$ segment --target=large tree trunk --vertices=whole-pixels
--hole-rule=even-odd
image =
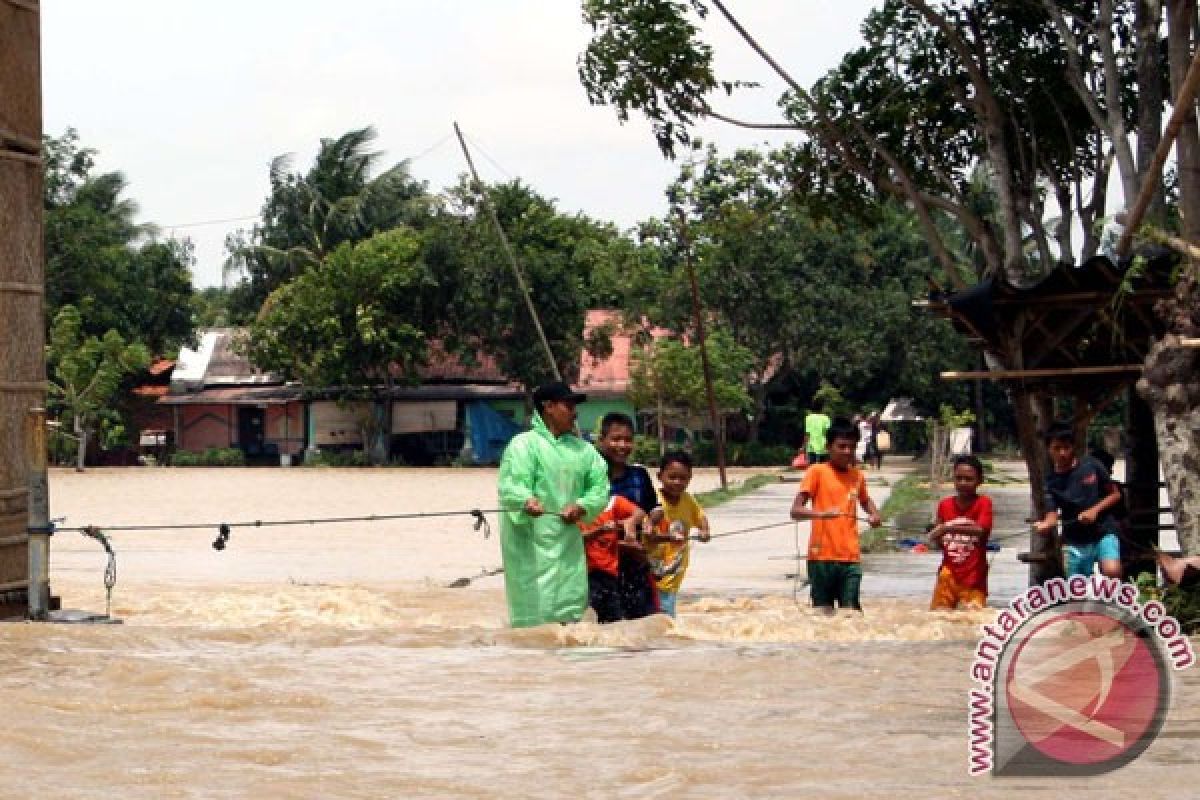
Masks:
[[[1189,115],[1184,119],[1176,139],[1177,166],[1182,217],[1182,238],[1196,244],[1200,243],[1200,131],[1197,126],[1194,103],[1188,103]],[[1172,97],[1178,96],[1193,58],[1193,31],[1196,21],[1196,0],[1168,0],[1168,42],[1170,77]]]
[[[1169,497],[1181,548],[1186,555],[1200,555],[1200,349],[1181,346],[1181,337],[1196,337],[1200,332],[1200,289],[1197,265],[1193,262],[1180,278],[1173,299],[1163,304],[1169,323],[1169,333],[1153,346],[1147,358],[1144,372],[1136,387],[1153,412]]]
[[[1162,0],[1137,0],[1135,18],[1137,57],[1137,154],[1138,186],[1143,185],[1161,137],[1163,92],[1160,68],[1159,43],[1162,15]],[[1164,192],[1159,185],[1145,216],[1145,222],[1161,225],[1165,214]],[[1135,197],[1125,196],[1126,208],[1133,203]]]

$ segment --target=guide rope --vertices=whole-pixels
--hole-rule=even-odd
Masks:
[[[117,571],[116,556],[108,536],[102,531],[94,526],[85,526],[77,530],[83,535],[99,542],[107,553],[108,559],[103,578],[106,594],[105,617],[111,617],[112,594],[117,580]]]

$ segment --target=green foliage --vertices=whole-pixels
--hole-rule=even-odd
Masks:
[[[179,450],[173,453],[170,458],[170,465],[176,467],[236,467],[245,465],[245,454],[239,448],[211,448],[199,453]]]
[[[416,233],[406,228],[395,228],[356,244],[343,243],[320,264],[307,267],[299,276],[277,289],[250,328],[244,351],[257,365],[313,387],[353,387],[389,385],[398,380],[412,382],[427,353],[426,329],[436,310],[425,299],[431,279],[418,257],[422,243]]]
[[[344,451],[320,450],[305,457],[304,466],[315,467],[362,467],[369,466],[371,462],[369,454],[364,450]]]
[[[127,342],[141,342],[154,354],[172,353],[192,335],[192,289],[190,269],[195,260],[189,240],[156,241],[153,229],[133,223],[138,206],[124,196],[127,184],[121,173],[94,173],[95,151],[80,146],[77,133],[69,128],[60,138],[45,137],[43,141],[45,164],[44,211],[47,305],[51,320],[67,304],[79,309],[82,335],[102,337],[111,329]]]
[[[784,445],[767,445],[756,442],[728,442],[726,446],[726,466],[750,467],[754,466],[777,467],[787,467],[795,455],[795,449]],[[693,446],[692,455],[698,465],[713,466],[717,464],[715,443],[709,440],[701,440]]]
[[[943,427],[948,428],[967,427],[976,420],[974,412],[965,409],[960,411],[949,405],[945,404],[940,406],[938,421]]]
[[[827,415],[831,417],[838,416],[844,416],[851,412],[849,405],[841,391],[833,385],[827,382],[823,382],[813,397],[813,403],[815,407],[819,408]]]
[[[605,307],[633,308],[624,301],[629,286],[647,284],[654,265],[652,250],[634,244],[611,226],[583,215],[560,213],[552,203],[518,181],[486,187],[487,195],[523,274],[555,361],[564,375],[573,373],[584,347],[601,356],[610,344],[603,335],[585,343],[582,333],[587,309]],[[465,182],[449,192],[450,208],[437,215],[426,232],[424,258],[435,279],[444,310],[442,336],[447,347],[469,362],[481,351],[494,357],[500,369],[527,388],[543,382],[552,375],[546,355],[495,228],[477,193]]]
[[[120,424],[114,417],[111,407],[123,377],[148,365],[151,357],[145,346],[139,343],[128,344],[115,330],[110,330],[101,338],[85,334],[83,320],[78,310],[69,305],[60,309],[53,320],[47,351],[48,382],[51,411],[69,420],[78,443],[77,468],[83,469],[88,440],[102,420],[106,421],[110,431],[117,432]],[[110,435],[109,441],[119,439]]]
[[[261,223],[227,238],[226,247],[230,254],[226,272],[245,278],[235,289],[231,301],[232,311],[242,322],[251,319],[272,292],[322,262],[342,244],[358,242],[400,226],[422,228],[433,203],[424,184],[410,178],[406,161],[374,174],[382,154],[369,149],[377,134],[371,127],[352,130],[335,139],[322,139],[313,166],[305,173],[293,172],[290,155],[277,156],[270,165],[270,192],[263,206]]]
[[[708,404],[700,349],[672,339],[650,341],[647,348],[633,352],[629,398],[636,408],[653,409],[661,403],[672,415],[688,421],[699,421],[708,418]],[[745,388],[745,382],[752,360],[748,350],[735,343],[726,331],[717,330],[708,335],[706,345],[712,374],[713,392],[718,411],[727,413],[748,410],[751,406],[751,400]]]
[[[1157,573],[1152,572],[1139,574],[1134,582],[1139,591],[1139,601],[1143,606],[1150,601],[1160,601],[1166,609],[1166,614],[1179,622],[1183,632],[1188,635],[1195,635],[1200,632],[1200,588],[1194,587],[1169,586],[1163,587],[1159,585]]]

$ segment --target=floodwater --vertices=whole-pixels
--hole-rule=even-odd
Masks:
[[[922,597],[886,596],[867,561],[866,614],[825,618],[804,607],[807,593],[789,578],[797,532],[790,527],[718,540],[695,550],[679,618],[507,630],[500,577],[474,577],[500,564],[495,536],[485,540],[466,516],[363,524],[234,529],[224,552],[210,548],[217,531],[113,533],[119,564],[112,609],[123,625],[0,624],[0,703],[9,721],[0,732],[0,760],[10,781],[4,796],[39,795],[58,798],[739,797],[1003,797],[1018,793],[1191,797],[1200,779],[1195,753],[1200,731],[1197,670],[1180,674],[1164,734],[1131,766],[1099,778],[1001,780],[966,776],[968,666],[980,626],[996,613],[930,614]],[[53,474],[52,507],[70,525],[303,518],[493,507],[494,472],[486,470],[142,470]],[[103,555],[94,542],[63,532],[54,540],[52,581],[66,607],[104,610]],[[785,518],[788,489],[773,487],[713,513],[717,533]],[[934,562],[920,558],[912,570],[932,572]]]

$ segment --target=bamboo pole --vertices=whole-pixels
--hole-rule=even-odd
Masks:
[[[562,381],[562,376],[555,360],[531,297],[529,289],[494,208],[480,179],[462,133],[457,122],[453,122],[453,127],[472,176],[475,188],[499,236],[503,250],[513,272],[536,330],[555,381]]]
[[[717,411],[710,364],[707,351],[705,332],[697,282],[688,234],[686,218],[682,210],[677,209],[680,225],[680,233],[690,285],[694,322],[697,333],[697,340],[701,355],[703,374],[711,424],[713,429],[720,480],[722,489],[727,488],[727,481],[724,442]]]
[[[1089,367],[1056,368],[983,371],[945,371],[940,373],[941,380],[973,380],[979,378],[997,380],[1018,380],[1026,378],[1049,378],[1074,376],[1137,373],[1142,371],[1144,365],[1134,365],[1130,364]]]
[[[1173,112],[1145,176],[1139,193],[1124,223],[1124,228],[1116,246],[1117,257],[1126,255],[1137,231],[1159,185],[1162,170],[1179,131],[1186,118],[1193,113],[1191,108],[1200,89],[1200,50],[1197,50],[1174,104]]]

